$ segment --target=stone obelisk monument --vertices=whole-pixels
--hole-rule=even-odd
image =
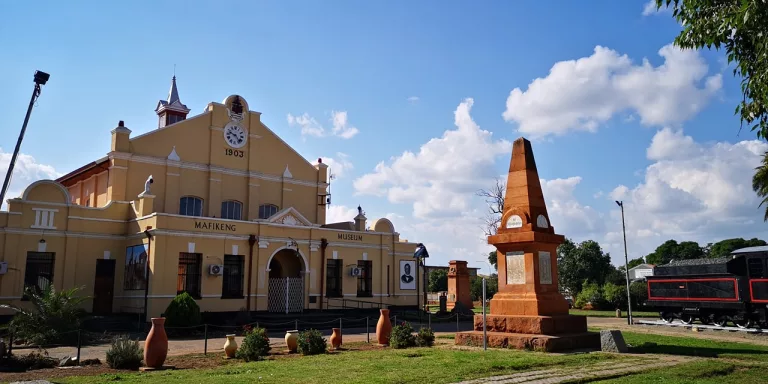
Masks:
[[[555,233],[550,223],[530,142],[523,138],[515,140],[507,179],[503,213],[497,234],[488,237],[488,243],[497,247],[498,291],[492,299],[486,325],[489,346],[550,351],[600,347],[599,334],[587,332],[586,317],[569,315],[568,304],[558,289],[557,248],[564,240],[563,236]],[[474,317],[474,331],[457,333],[455,340],[457,344],[483,345],[483,331],[482,314]]]

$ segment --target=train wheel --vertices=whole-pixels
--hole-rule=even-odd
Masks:
[[[711,318],[707,315],[701,315],[699,319],[702,324],[707,325],[711,324]]]
[[[671,323],[672,322],[674,317],[673,317],[672,313],[668,312],[660,312],[660,317],[663,321],[667,323]]]
[[[750,319],[742,319],[734,322],[736,326],[743,329],[750,328],[753,324],[752,320]]]
[[[723,316],[718,315],[716,316],[715,316],[713,320],[713,324],[720,327],[724,327],[727,323],[727,318]]]
[[[683,323],[689,325],[693,323],[694,319],[695,318],[691,315],[687,314],[683,314],[680,318]]]

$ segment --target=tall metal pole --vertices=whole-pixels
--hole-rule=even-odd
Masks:
[[[0,206],[5,198],[6,193],[9,186],[14,167],[20,150],[21,143],[22,143],[35,101],[39,97],[41,90],[40,84],[36,82],[24,121],[9,165],[2,188],[0,191]]]
[[[633,321],[632,320],[631,297],[630,292],[630,283],[628,263],[628,255],[627,248],[626,233],[624,216],[623,201],[621,202],[617,202],[621,208],[622,222],[623,235],[625,256],[625,267],[626,287],[628,303],[628,324],[632,325]]]

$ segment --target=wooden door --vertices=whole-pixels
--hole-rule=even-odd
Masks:
[[[115,269],[115,260],[98,259],[96,265],[95,282],[94,286],[93,305],[93,314],[102,315],[107,315],[112,313],[113,298]]]

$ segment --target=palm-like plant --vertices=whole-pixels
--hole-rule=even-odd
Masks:
[[[40,346],[58,343],[70,343],[77,340],[77,331],[80,325],[80,320],[84,313],[81,304],[89,298],[76,295],[83,288],[73,288],[68,290],[56,291],[52,284],[42,290],[29,287],[25,288],[25,295],[29,300],[30,305],[22,307],[6,304],[0,304],[0,308],[12,309],[16,312],[12,320],[7,326],[17,340],[23,340],[27,343]]]
[[[766,152],[763,157],[762,164],[756,168],[756,172],[753,178],[753,189],[762,200],[759,206],[766,204],[766,209],[764,217],[764,221],[768,221],[768,152]]]

